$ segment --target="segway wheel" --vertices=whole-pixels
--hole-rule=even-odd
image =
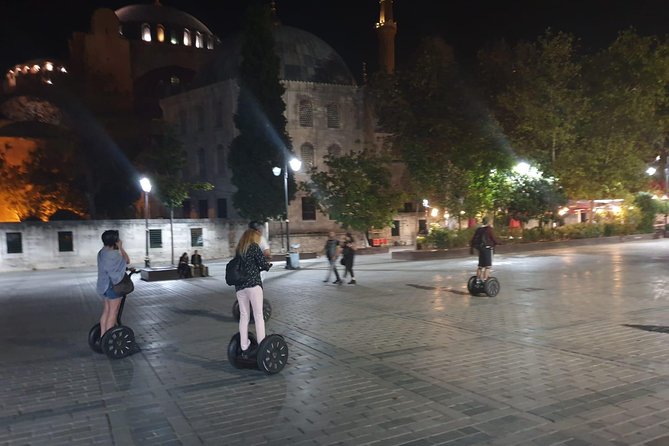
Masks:
[[[494,277],[490,277],[484,284],[484,292],[490,297],[494,297],[499,293],[500,289],[500,284],[498,280]]]
[[[288,347],[283,337],[276,334],[271,334],[264,339],[259,345],[257,355],[257,364],[259,369],[268,375],[279,373],[285,366],[288,360]]]
[[[228,360],[232,366],[239,369],[248,367],[247,362],[241,358],[241,348],[240,333],[236,333],[231,339],[228,346],[227,352]],[[249,339],[251,343],[250,348],[257,346],[257,342],[256,338],[254,334],[249,332]]]
[[[477,277],[476,275],[470,277],[467,284],[467,288],[468,290],[471,295],[476,295],[477,293],[477,289],[476,285]]]
[[[271,304],[267,300],[263,299],[263,318],[266,323],[271,317],[272,311]],[[233,305],[232,313],[236,321],[240,321],[240,313],[239,304],[236,300]],[[250,317],[250,322],[254,322],[253,312],[251,312]]]
[[[102,351],[111,359],[121,359],[137,351],[136,349],[134,333],[131,328],[124,326],[120,326],[111,329],[103,336],[100,343]]]
[[[89,346],[94,352],[102,354],[103,352],[100,343],[100,324],[98,323],[93,326],[89,332],[88,337],[88,342]]]

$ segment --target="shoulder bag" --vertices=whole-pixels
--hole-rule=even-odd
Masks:
[[[113,286],[113,290],[117,295],[121,296],[126,295],[134,291],[134,284],[129,275],[124,273],[121,281]]]

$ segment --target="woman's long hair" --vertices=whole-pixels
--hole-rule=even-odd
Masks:
[[[258,244],[260,239],[260,234],[253,229],[247,229],[243,234],[240,239],[237,245],[236,252],[238,255],[245,256],[250,246],[254,243]]]

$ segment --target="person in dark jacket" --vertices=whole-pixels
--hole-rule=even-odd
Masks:
[[[202,257],[198,252],[196,249],[191,257],[191,261],[190,262],[193,267],[193,271],[195,276],[200,276],[200,277],[204,276],[203,272],[204,272],[202,261]]]
[[[250,343],[248,335],[248,327],[250,319],[250,310],[252,309],[254,317],[256,332],[256,336],[258,344],[265,338],[265,328],[263,314],[263,291],[260,271],[268,271],[271,267],[259,246],[260,235],[255,229],[247,229],[239,240],[236,250],[236,255],[241,256],[243,268],[245,270],[247,279],[241,285],[235,285],[236,295],[239,304],[240,314],[239,326],[240,338],[240,345],[242,349],[242,357],[246,358],[256,353],[250,348]]]
[[[355,276],[353,270],[353,266],[355,254],[355,250],[354,239],[351,233],[347,232],[343,243],[342,250],[342,263],[345,267],[345,271],[342,278],[346,278],[350,272],[351,280],[347,283],[352,284],[356,284]]]
[[[486,216],[482,220],[482,226],[477,228],[470,242],[470,252],[472,255],[475,248],[479,251],[479,257],[477,273],[477,277],[484,281],[488,279],[492,263],[492,256],[495,246],[501,243],[497,240]]]
[[[179,278],[187,278],[191,277],[191,272],[189,264],[189,260],[187,252],[184,252],[180,258],[179,260],[178,267]]]

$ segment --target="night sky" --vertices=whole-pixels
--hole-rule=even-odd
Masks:
[[[423,35],[441,34],[456,50],[456,55],[462,60],[470,60],[485,42],[503,38],[511,42],[521,39],[534,39],[547,28],[571,32],[581,38],[583,49],[591,50],[603,47],[614,39],[618,31],[633,26],[641,34],[666,35],[669,30],[669,0],[484,0],[395,0],[395,18],[398,23],[397,41],[399,64]],[[84,31],[88,29],[92,11],[98,7],[116,8],[137,2],[109,0],[4,0],[0,26],[0,69],[37,57],[67,58],[67,40],[73,31]],[[359,77],[362,64],[365,60],[372,71],[377,66],[376,39],[373,26],[378,17],[378,0],[276,0],[282,23],[309,31],[328,42],[341,54],[354,74]],[[237,31],[245,0],[163,0],[163,4],[178,8],[197,17],[222,39]]]

